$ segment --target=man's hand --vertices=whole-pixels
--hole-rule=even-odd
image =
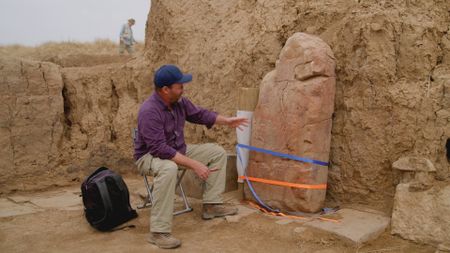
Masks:
[[[199,177],[199,178],[203,180],[207,180],[208,177],[211,171],[213,171],[217,170],[216,168],[212,168],[210,172],[209,168],[207,166],[182,154],[177,152],[176,154],[171,160],[178,164],[193,170]]]
[[[218,115],[216,119],[216,124],[223,125],[227,125],[234,128],[237,128],[242,131],[244,127],[247,127],[249,123],[248,119],[244,117],[226,117],[219,115]]]
[[[228,124],[230,127],[237,128],[242,131],[243,129],[243,127],[247,127],[249,123],[248,119],[244,117],[231,117],[226,119],[228,119]]]
[[[198,164],[200,165],[193,168],[192,168],[194,171],[199,177],[201,179],[205,181],[206,181],[210,173],[210,171],[208,167],[202,164]]]

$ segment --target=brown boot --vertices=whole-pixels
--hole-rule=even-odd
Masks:
[[[203,208],[202,219],[207,220],[212,219],[216,217],[221,217],[229,215],[234,215],[238,212],[237,208],[223,205],[224,204],[203,204]]]
[[[160,248],[166,249],[170,249],[179,247],[181,245],[181,241],[178,239],[172,236],[171,233],[151,233],[148,239],[148,243],[149,242],[156,245]]]

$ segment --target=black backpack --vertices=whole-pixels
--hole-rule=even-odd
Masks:
[[[137,217],[136,211],[131,208],[129,200],[129,191],[121,176],[105,167],[100,167],[93,173],[82,183],[81,187],[85,216],[90,225],[101,231],[106,231],[111,230],[117,226]]]

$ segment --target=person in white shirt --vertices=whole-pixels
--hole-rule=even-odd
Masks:
[[[135,24],[135,20],[131,18],[128,21],[128,23],[123,25],[120,34],[120,41],[119,52],[122,56],[125,50],[131,55],[135,52],[133,47],[136,42],[133,36],[133,32],[131,27]]]

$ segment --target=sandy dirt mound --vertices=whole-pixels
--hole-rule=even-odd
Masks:
[[[44,58],[43,57],[43,61],[50,62],[54,63],[62,67],[87,67],[99,65],[110,64],[121,63],[123,64],[130,60],[131,56],[125,55],[107,55],[109,54],[100,55],[76,54],[75,55],[59,56],[52,56]]]
[[[97,167],[105,165],[123,173],[132,172],[132,153],[131,129],[135,126],[135,120],[139,103],[150,91],[145,78],[149,76],[140,70],[148,65],[145,61],[134,58],[125,64],[118,63],[88,67],[63,68],[50,62],[41,62],[11,58],[1,58],[0,63],[0,71],[3,78],[1,84],[2,113],[0,130],[2,134],[1,143],[1,192],[38,189],[54,185],[64,185],[74,181],[78,182]]]
[[[62,67],[86,67],[98,65],[117,63],[126,63],[132,57],[127,54],[119,55],[118,44],[108,40],[95,40],[97,41],[84,43],[78,42],[48,42],[35,47],[16,45],[0,46],[0,58],[15,58],[25,60],[29,60],[51,62],[61,66]],[[136,54],[141,54],[144,46],[142,43],[138,43],[135,47]]]
[[[332,134],[331,165],[329,172],[329,198],[341,201],[368,203],[380,209],[390,208],[398,179],[392,171],[391,164],[402,156],[413,155],[430,159],[437,169],[437,179],[448,180],[450,165],[445,156],[444,148],[446,140],[450,137],[450,56],[449,17],[450,1],[346,1],[332,0],[316,2],[306,1],[206,1],[198,0],[193,2],[173,1],[153,1],[149,17],[146,44],[147,56],[154,68],[165,63],[174,63],[194,74],[194,82],[188,86],[188,95],[196,102],[225,114],[235,114],[239,87],[258,87],[264,75],[274,68],[275,61],[287,38],[296,32],[304,32],[316,35],[330,45],[336,58],[336,95]],[[219,128],[206,132],[202,128],[190,126],[187,134],[191,141],[216,141],[231,149],[235,143],[234,134],[231,130]]]
[[[56,168],[64,129],[63,114],[63,98],[61,94],[63,83],[59,67],[55,64],[31,61],[21,61],[13,59],[0,59],[0,70],[2,78],[0,85],[1,112],[0,123],[0,147],[0,166],[1,170],[0,181],[2,191],[7,191],[19,188],[24,190],[27,186],[51,184],[52,179],[47,176],[57,173]]]
[[[152,91],[152,74],[161,64],[174,63],[194,74],[194,82],[186,86],[186,95],[202,106],[230,115],[235,113],[239,87],[258,87],[264,75],[274,68],[275,61],[287,38],[297,31],[316,35],[330,45],[336,58],[336,96],[333,120],[328,200],[369,204],[378,209],[391,209],[396,184],[399,179],[392,171],[391,163],[404,156],[417,156],[429,159],[436,168],[436,177],[440,180],[448,180],[450,167],[444,153],[445,142],[450,136],[450,74],[449,1],[331,1],[249,1],[245,0],[215,1],[196,0],[192,2],[174,1],[154,1],[149,15],[145,53],[126,62],[88,67],[61,67],[55,64],[2,58],[0,67],[2,108],[0,145],[2,154],[1,177],[1,192],[40,188],[77,182],[98,166],[107,165],[120,172],[133,171],[131,135],[139,105]],[[232,152],[236,143],[234,130],[218,126],[211,131],[200,126],[188,125],[185,130],[188,142],[218,142]],[[26,104],[31,98],[37,101]]]
[[[187,2],[154,0],[147,24],[145,50],[133,57],[117,58],[117,44],[106,51],[98,50],[93,53],[81,46],[74,52],[50,44],[47,51],[30,51],[0,47],[0,194],[4,196],[16,191],[34,190],[54,186],[77,184],[98,166],[107,166],[123,174],[134,173],[131,131],[136,124],[136,115],[140,104],[152,91],[152,74],[161,64],[176,63],[185,71],[193,73],[194,81],[186,87],[186,95],[202,106],[230,116],[236,112],[239,87],[259,87],[262,79],[275,65],[276,60],[287,39],[297,31],[317,35],[330,46],[336,59],[336,93],[333,120],[327,201],[368,205],[390,213],[397,183],[402,179],[392,168],[392,163],[404,157],[427,158],[435,168],[433,185],[449,185],[450,165],[443,150],[450,135],[450,2],[445,0],[389,1],[368,0],[364,1],[326,0],[320,2],[269,0],[255,1],[241,0],[219,1],[194,0]],[[1,218],[1,247],[13,252],[36,250],[59,253],[60,249],[70,252],[88,251],[92,246],[104,242],[104,247],[118,252],[149,247],[144,241],[148,228],[148,212],[138,219],[138,228],[129,233],[125,230],[107,236],[82,225],[81,210],[49,211],[12,218]],[[291,230],[273,228],[271,220],[249,216],[245,226],[230,225],[220,221],[197,228],[199,212],[176,224],[181,239],[194,238],[186,244],[189,253],[210,247],[224,249],[218,237],[241,242],[233,245],[233,252],[246,251],[259,247],[265,251],[299,251],[298,244],[307,251],[344,252],[349,249],[332,238],[315,234],[300,237],[292,236]],[[218,126],[212,130],[188,124],[186,128],[187,142],[217,142],[232,152],[236,143],[234,130]],[[375,249],[396,252],[432,252],[431,248],[415,246],[385,234],[380,239],[366,246],[368,251]],[[424,192],[424,199],[434,195]],[[408,194],[420,197],[421,192]],[[449,209],[439,202],[444,211]]]

